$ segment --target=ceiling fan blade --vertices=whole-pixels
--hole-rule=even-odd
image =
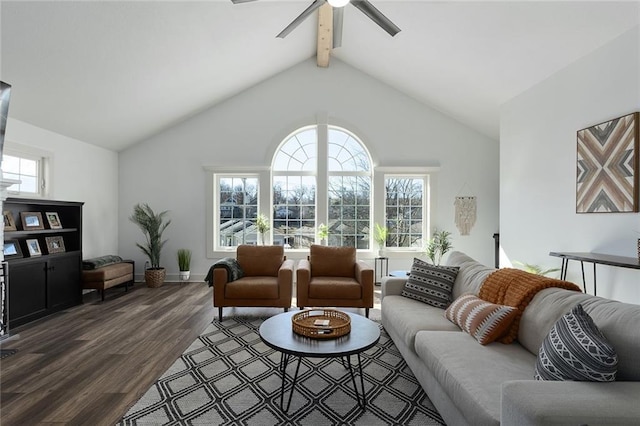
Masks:
[[[311,14],[325,3],[326,0],[314,0],[314,2],[310,5],[296,18],[284,29],[277,35],[277,38],[284,38],[307,18]]]
[[[395,24],[384,15],[367,0],[351,0],[351,4],[357,8],[392,36],[394,36],[401,31]]]
[[[337,8],[333,7],[333,48],[341,47],[342,41],[343,17],[344,7]]]
[[[250,2],[257,1],[255,0],[231,0],[233,4],[237,4]]]

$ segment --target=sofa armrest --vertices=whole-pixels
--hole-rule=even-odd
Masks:
[[[640,382],[621,381],[604,383],[592,382],[519,380],[503,382],[502,387],[501,416],[501,425],[531,426],[536,425],[577,425],[581,424],[596,425],[627,425],[637,424],[640,417]]]
[[[308,297],[309,287],[311,276],[311,268],[310,261],[306,259],[301,259],[298,263],[296,270],[296,302],[298,307],[304,307],[308,301]]]
[[[401,295],[402,291],[407,280],[407,278],[401,277],[396,277],[386,276],[381,279],[381,300],[388,295]]]

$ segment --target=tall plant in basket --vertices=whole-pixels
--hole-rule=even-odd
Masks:
[[[129,219],[140,227],[146,239],[145,244],[135,243],[149,259],[150,267],[145,270],[145,281],[148,287],[158,287],[163,284],[166,274],[165,268],[160,266],[161,251],[167,240],[162,239],[163,233],[172,221],[165,218],[169,211],[163,211],[156,214],[148,204],[135,204],[133,213]]]

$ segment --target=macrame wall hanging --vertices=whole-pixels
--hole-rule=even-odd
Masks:
[[[454,204],[455,208],[455,224],[461,235],[469,235],[472,227],[473,227],[476,221],[476,212],[477,200],[475,196],[456,196]]]

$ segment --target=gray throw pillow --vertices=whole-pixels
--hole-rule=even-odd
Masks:
[[[534,376],[536,380],[573,381],[595,381],[602,382],[615,381],[617,369],[617,355],[614,349],[597,327],[590,316],[584,311],[582,306],[578,304],[556,322],[544,340],[540,349],[536,363]]]
[[[446,309],[452,301],[452,289],[460,267],[442,266],[435,266],[415,257],[414,261],[408,278],[401,294],[403,296],[420,301],[435,307]]]

